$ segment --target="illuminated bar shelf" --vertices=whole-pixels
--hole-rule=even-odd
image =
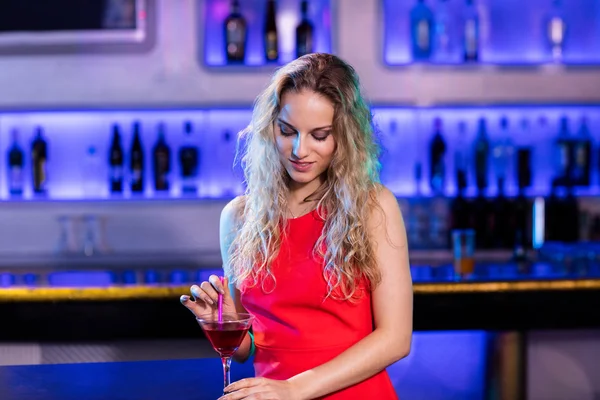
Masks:
[[[116,110],[73,110],[51,111],[37,110],[1,113],[0,121],[0,200],[12,203],[22,201],[105,201],[117,204],[123,201],[168,201],[227,200],[244,191],[241,167],[234,163],[237,134],[249,124],[252,109],[248,106],[235,108]],[[430,197],[429,180],[429,147],[435,118],[441,118],[443,125],[443,134],[447,147],[445,158],[446,196],[455,196],[454,161],[460,122],[466,125],[465,143],[472,147],[480,118],[485,118],[491,143],[499,136],[499,120],[505,116],[509,122],[509,131],[515,146],[532,148],[532,183],[525,194],[530,197],[548,195],[555,170],[555,143],[561,118],[568,118],[570,135],[575,138],[585,118],[593,142],[591,158],[592,164],[591,185],[587,188],[577,188],[576,196],[600,196],[599,144],[597,139],[600,132],[600,105],[530,106],[487,106],[403,107],[389,105],[372,107],[379,140],[383,148],[381,179],[399,198]],[[200,151],[198,191],[195,195],[182,195],[178,151],[184,142],[183,125],[186,120],[193,124],[193,139]],[[31,166],[30,147],[36,126],[43,127],[48,146],[48,197],[34,196],[31,189]],[[152,151],[157,138],[157,127],[162,122],[166,127],[166,139],[171,151],[171,189],[166,194],[153,191]],[[108,151],[111,139],[111,126],[115,123],[120,126],[124,153],[125,177],[123,194],[114,196],[108,192]],[[141,122],[145,164],[145,192],[133,195],[129,189],[129,155],[132,138],[132,125],[135,120]],[[19,144],[25,155],[25,192],[22,198],[11,197],[8,193],[7,153],[12,144],[11,133],[16,128],[19,132]],[[86,151],[90,146],[96,147],[98,158],[95,174],[86,173]],[[515,173],[509,173],[506,185],[506,195],[511,196],[518,194]],[[467,196],[475,196],[474,166],[469,162]],[[490,163],[487,196],[497,195],[493,168]],[[422,176],[418,194],[414,170],[417,164],[421,164]],[[95,194],[90,197],[83,183],[91,184]],[[528,131],[522,130],[523,121],[528,124]]]
[[[263,29],[266,10],[266,0],[248,0],[240,1],[241,13],[246,20],[247,26],[247,43],[245,60],[244,64],[228,64],[226,59],[223,24],[230,12],[230,0],[207,0],[198,2],[199,7],[204,7],[204,20],[199,25],[203,31],[203,64],[210,68],[223,68],[237,70],[257,69],[261,70],[271,69],[275,66],[282,65],[295,59],[295,30],[300,20],[300,0],[277,0],[277,21],[279,48],[279,58],[277,62],[269,62],[265,59],[264,52]],[[334,38],[333,31],[334,17],[333,0],[310,0],[309,5],[309,18],[314,28],[314,40],[315,52],[325,52],[330,53],[334,51]]]
[[[471,68],[480,66],[529,67],[552,64],[551,51],[547,43],[545,25],[552,7],[552,0],[473,0],[479,16],[480,32],[479,62],[463,62],[461,31],[462,17],[466,8],[466,0],[447,1],[451,38],[448,56],[442,59],[434,59],[423,61],[414,61],[411,52],[411,44],[410,13],[417,0],[381,0],[381,11],[383,43],[383,63],[388,66],[406,66],[417,64],[440,66],[467,66]],[[562,7],[566,28],[562,66],[600,66],[600,3],[596,0],[562,0]],[[425,4],[432,10],[434,19],[441,0],[425,0]]]

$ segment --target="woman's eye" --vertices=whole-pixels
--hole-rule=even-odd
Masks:
[[[292,135],[295,133],[293,130],[286,126],[282,125],[280,125],[280,130],[282,134],[287,136]]]
[[[313,135],[313,138],[318,141],[325,141],[329,135],[329,133],[323,134],[322,132],[321,134],[315,135]]]

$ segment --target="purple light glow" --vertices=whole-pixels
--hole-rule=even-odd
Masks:
[[[558,122],[562,116],[568,117],[571,137],[575,135],[579,129],[582,116],[587,118],[591,135],[594,139],[600,131],[600,107],[514,107],[435,108],[423,109],[374,108],[374,119],[381,131],[381,139],[387,151],[382,162],[382,180],[397,196],[414,196],[416,191],[415,177],[414,172],[416,163],[422,163],[422,179],[421,188],[424,195],[431,195],[428,182],[429,170],[428,146],[432,135],[434,117],[440,117],[443,122],[443,135],[447,144],[446,161],[446,193],[453,196],[456,192],[456,185],[454,179],[454,158],[459,121],[464,121],[467,125],[466,141],[468,146],[468,155],[472,154],[472,147],[475,137],[478,119],[483,116],[486,120],[489,138],[492,143],[499,136],[499,119],[505,115],[509,120],[509,127],[515,146],[530,146],[532,150],[532,187],[526,192],[530,195],[548,195],[550,188],[550,183],[555,173],[555,157],[553,143],[559,131]],[[580,189],[579,194],[600,194],[600,172],[594,165],[596,147],[594,147],[592,161],[592,185],[590,189]],[[474,164],[472,157],[468,161],[468,195],[475,195],[474,178]],[[506,183],[506,194],[517,195],[517,184],[513,166]],[[488,195],[493,196],[497,193],[496,179],[490,162]],[[530,128],[527,134],[520,127],[521,120],[528,121]],[[392,120],[396,121],[396,134],[391,133],[390,124]],[[542,117],[548,121],[544,127],[539,123]]]
[[[48,282],[49,286],[58,287],[107,287],[114,284],[114,275],[109,271],[69,271],[65,272],[55,272],[48,275]]]
[[[485,0],[474,0],[480,15],[481,43],[480,62],[492,64],[544,64],[552,61],[545,40],[544,21],[548,12],[551,8],[552,0],[505,0],[501,1]],[[564,14],[567,25],[564,62],[578,64],[600,64],[600,3],[596,0],[579,0],[577,1],[564,1]],[[383,8],[384,62],[389,65],[412,64],[410,38],[410,26],[409,13],[416,0],[401,2],[393,0],[383,0]],[[460,19],[464,6],[464,2],[447,2],[455,23],[456,32],[460,31]],[[461,45],[459,39],[455,44],[452,56],[446,64],[457,64],[461,62]],[[430,0],[426,2],[435,12],[436,3]]]
[[[229,0],[206,0],[206,18],[204,22],[204,48],[205,64],[209,66],[227,66],[224,50],[223,22],[229,13]],[[247,0],[240,3],[242,13],[247,20],[248,28],[248,33],[246,53],[246,66],[258,66],[265,65],[262,34],[266,7],[266,0]],[[300,18],[299,13],[300,5],[298,0],[279,0],[277,4],[277,21],[279,36],[280,60],[281,64],[291,61],[295,58],[295,28]],[[310,1],[309,16],[314,25],[315,31],[315,51],[331,53],[332,49],[330,0]]]
[[[156,129],[159,122],[165,122],[167,130],[166,137],[172,152],[171,192],[162,198],[177,197],[181,195],[177,151],[183,142],[183,122],[190,119],[194,127],[194,141],[200,149],[199,196],[205,198],[229,198],[242,192],[241,171],[232,169],[237,133],[249,123],[252,111],[248,109],[234,109],[183,110],[30,112],[6,113],[0,116],[0,150],[5,158],[11,143],[11,132],[14,127],[20,131],[20,145],[25,154],[25,199],[32,198],[29,150],[35,126],[42,126],[49,146],[49,199],[89,199],[83,182],[91,183],[97,193],[91,198],[108,198],[108,177],[107,154],[110,143],[112,123],[117,123],[122,129],[122,141],[125,153],[125,165],[128,166],[132,123],[138,119],[142,124],[142,142],[145,152],[146,166],[145,197],[155,197],[152,182],[152,150],[157,136]],[[454,176],[454,156],[459,121],[465,121],[467,127],[466,142],[471,147],[475,137],[477,122],[480,117],[486,117],[489,137],[492,142],[498,137],[500,117],[505,116],[509,119],[510,132],[516,145],[532,146],[533,183],[528,195],[547,195],[555,169],[554,165],[553,142],[558,133],[558,121],[563,115],[569,118],[571,135],[576,134],[582,117],[587,117],[591,136],[596,139],[600,128],[600,106],[530,107],[511,107],[409,108],[375,107],[373,111],[385,152],[382,157],[382,181],[399,197],[412,197],[416,191],[414,172],[416,163],[422,164],[422,194],[430,194],[428,180],[429,171],[428,149],[434,117],[440,117],[443,122],[443,134],[447,143],[446,164],[446,193],[453,196],[456,191]],[[86,149],[93,144],[99,156],[98,168],[90,175],[86,175]],[[0,165],[0,199],[7,199],[7,166],[4,160]],[[593,167],[592,188],[580,191],[581,194],[599,194],[600,171]],[[515,174],[508,172],[507,195],[515,195],[517,190]],[[468,194],[474,195],[473,161],[469,161]],[[496,193],[495,174],[490,166],[488,195],[492,196]],[[520,127],[521,120],[528,120],[530,127],[529,134],[524,134]],[[128,188],[128,174],[126,169],[124,198],[131,197]],[[592,162],[595,167],[597,150],[594,146]],[[548,122],[544,127],[540,123],[542,117]],[[395,120],[395,133],[391,128]]]
[[[487,357],[486,352],[487,334],[482,331],[463,331],[459,332],[417,332],[413,334],[412,348],[409,356],[393,365],[387,369],[393,384],[400,398],[436,400],[458,399],[465,400],[478,400],[483,398]]]
[[[44,135],[48,143],[48,173],[49,199],[87,199],[86,191],[91,186],[96,189],[92,198],[108,198],[108,153],[111,137],[111,125],[116,122],[121,128],[122,144],[125,155],[124,198],[133,197],[129,190],[129,154],[132,138],[132,122],[138,120],[142,123],[142,141],[145,159],[145,191],[142,197],[155,197],[152,179],[152,149],[157,138],[157,127],[160,122],[166,123],[166,138],[171,150],[171,173],[172,189],[170,193],[159,197],[178,197],[181,193],[180,170],[176,152],[184,142],[183,123],[188,120],[194,124],[194,142],[200,149],[199,196],[206,198],[232,197],[242,192],[240,176],[232,170],[237,133],[249,123],[250,110],[149,111],[90,111],[7,113],[0,116],[0,141],[3,158],[11,145],[11,131],[16,128],[20,134],[19,143],[25,154],[25,199],[32,199],[29,150],[35,127],[39,125],[44,128]],[[99,162],[92,173],[86,175],[86,166],[89,160],[86,156],[86,151],[90,145],[96,146]],[[0,198],[8,199],[6,158],[0,165]],[[225,143],[224,134],[227,129],[231,134],[231,140]],[[82,185],[85,180],[89,186]]]
[[[218,20],[223,21],[228,15],[230,10],[228,1],[208,1],[206,3],[207,11],[206,15]]]

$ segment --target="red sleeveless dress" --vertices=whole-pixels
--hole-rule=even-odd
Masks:
[[[323,229],[324,223],[315,210],[305,215],[288,221],[279,254],[272,266],[272,271],[276,281],[276,285],[267,285],[264,292],[259,285],[252,287],[241,285],[241,301],[248,312],[255,316],[253,327],[256,349],[254,363],[256,376],[283,380],[327,362],[371,333],[373,328],[370,292],[363,287],[364,293],[359,302],[354,303],[327,298],[327,284],[323,276],[323,260],[313,256],[313,249]],[[385,369],[371,378],[322,398],[330,400],[354,400],[367,399],[390,400],[398,398]]]

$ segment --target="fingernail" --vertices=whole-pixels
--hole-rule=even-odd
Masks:
[[[212,299],[208,298],[207,301],[208,301],[210,305],[214,305],[214,301]]]
[[[190,298],[190,297],[186,295],[182,295],[180,298],[180,299],[181,302],[185,302],[189,300]]]

